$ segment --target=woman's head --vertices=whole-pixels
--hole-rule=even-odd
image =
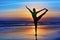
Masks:
[[[33,7],[33,11],[36,11],[35,7],[34,9]]]

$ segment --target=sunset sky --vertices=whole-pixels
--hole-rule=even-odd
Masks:
[[[42,19],[46,18],[50,18],[51,16],[51,18],[60,17],[60,1],[58,0],[0,0],[0,19],[17,19],[15,18],[24,19],[31,20],[32,18],[31,14],[30,13],[26,8],[25,6],[27,5],[31,10],[34,8],[36,8],[37,11],[43,9],[43,8],[47,8],[49,11],[47,13]],[[39,15],[43,12],[39,12],[41,13],[37,15]]]

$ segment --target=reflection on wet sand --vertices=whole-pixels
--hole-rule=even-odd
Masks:
[[[1,38],[5,39],[3,38],[8,39],[22,39],[26,38],[27,39],[31,39],[31,40],[35,38],[34,33],[35,33],[34,28],[34,26],[30,26],[24,27],[26,26],[22,27],[14,27],[16,30],[11,30],[7,31],[9,30],[2,32],[0,32],[0,38]],[[46,38],[47,37],[56,31],[55,29],[46,29],[46,27],[44,26],[38,26],[38,30],[37,28],[38,34],[38,39],[42,38]],[[11,28],[13,29],[13,27]],[[7,28],[7,27],[6,26],[6,28]],[[8,26],[8,28],[9,28],[9,27]]]

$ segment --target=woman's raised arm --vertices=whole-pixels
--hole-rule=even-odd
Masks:
[[[32,13],[33,13],[30,9],[26,6],[27,9]]]

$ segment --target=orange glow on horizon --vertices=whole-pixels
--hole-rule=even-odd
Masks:
[[[25,8],[18,9],[13,11],[5,12],[5,15],[4,13],[0,14],[0,18],[9,18],[13,19],[17,18],[21,18],[29,20],[32,20],[33,22],[33,19],[30,12],[24,7]],[[58,17],[60,15],[55,12],[48,9],[48,11],[42,18],[42,20],[46,18],[54,17]],[[33,5],[33,7],[36,7],[37,11],[41,10],[43,8],[38,6],[39,5],[35,6],[37,5]],[[42,14],[44,12],[41,12],[37,14],[38,16]],[[32,7],[30,6],[29,7],[32,11]]]

